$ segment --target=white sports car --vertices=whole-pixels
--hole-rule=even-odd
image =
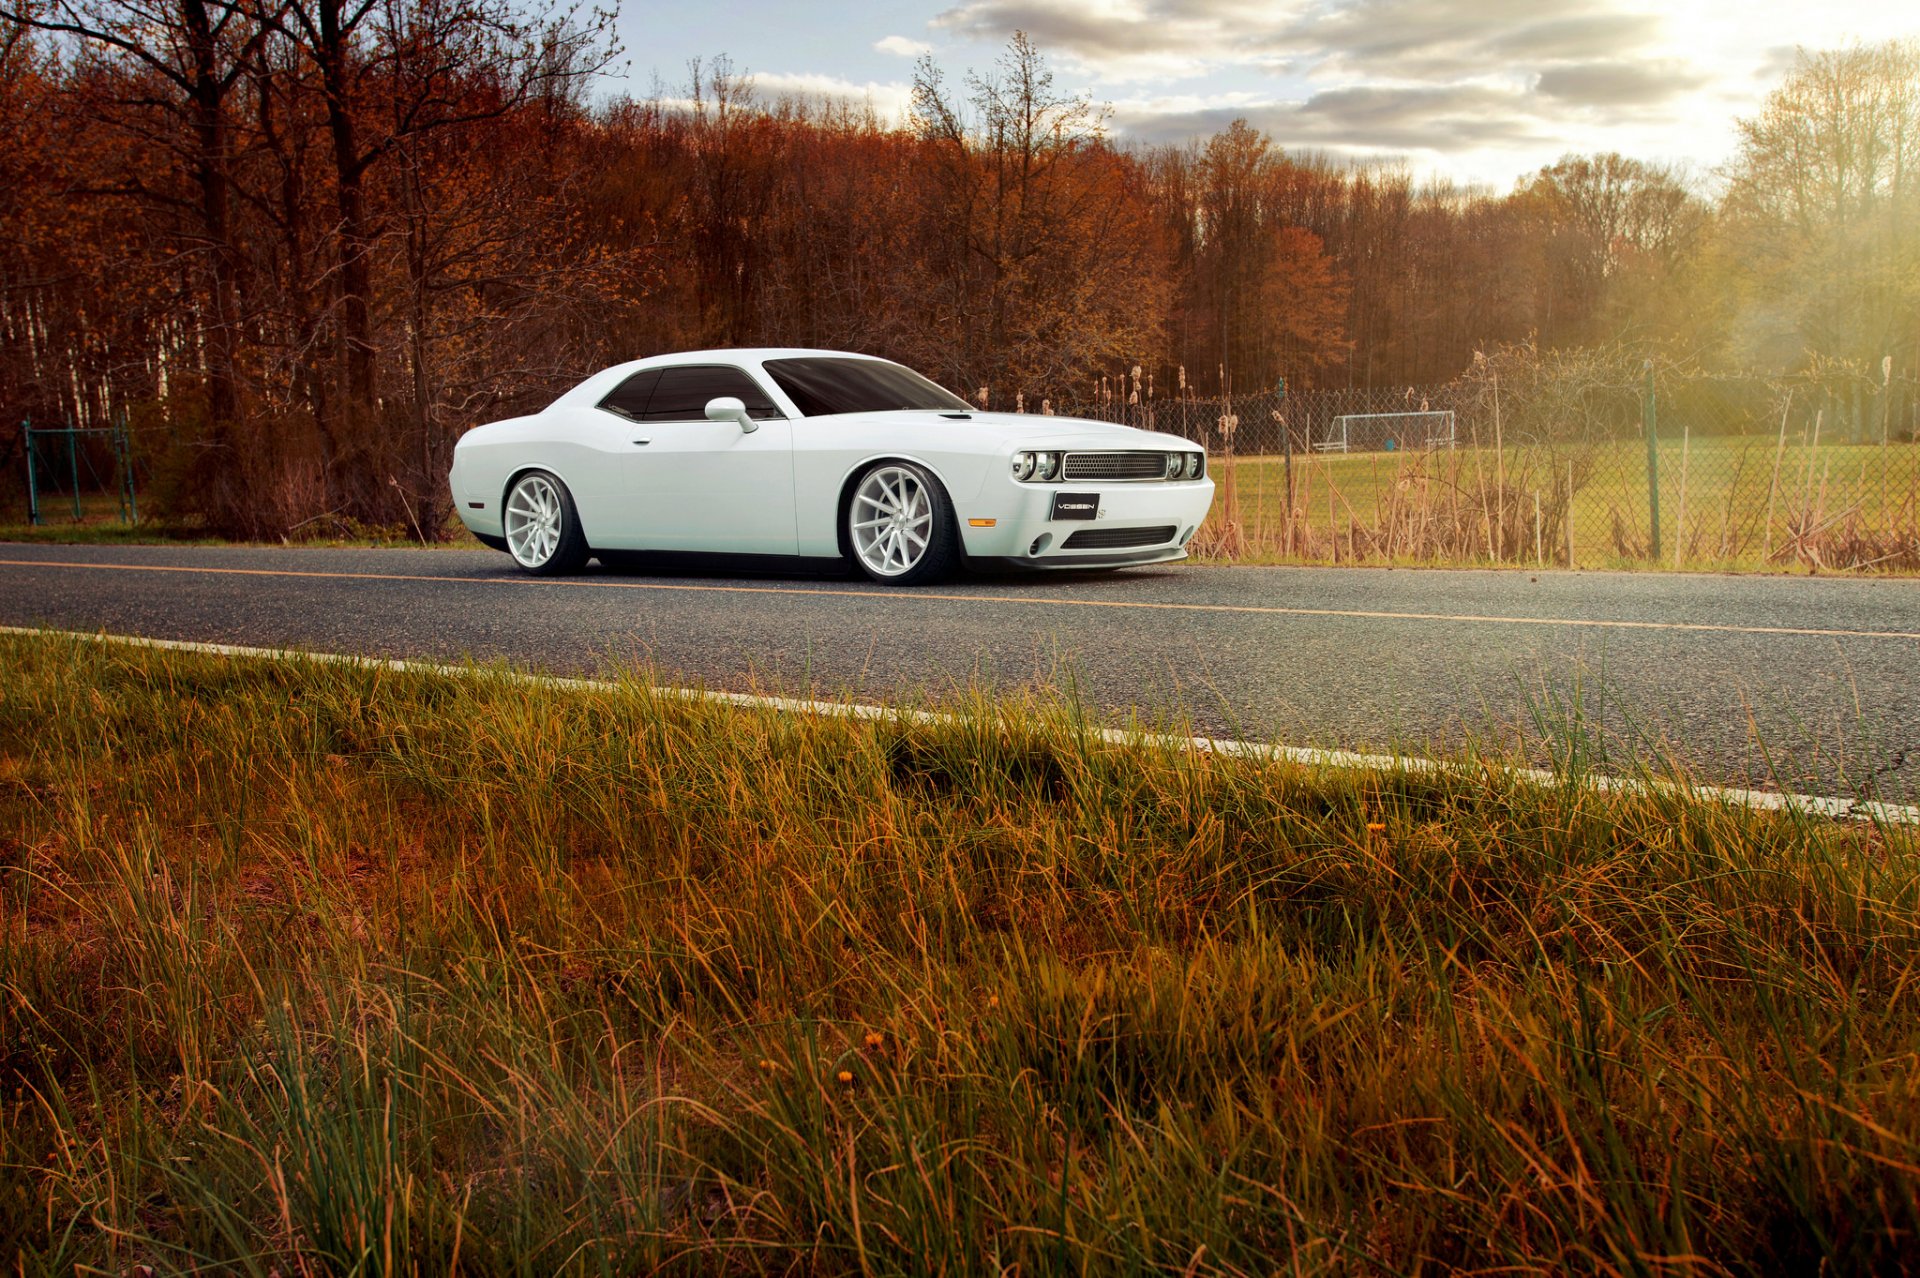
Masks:
[[[738,349],[658,356],[609,368],[580,382],[539,413],[480,426],[458,440],[449,480],[456,507],[469,530],[532,574],[558,574],[633,552],[792,556],[851,561],[878,583],[907,585],[934,579],[964,561],[996,561],[1036,568],[1111,568],[1179,559],[1209,510],[1214,488],[1200,447],[1178,437],[1077,418],[982,412],[904,366],[860,354],[794,349]]]

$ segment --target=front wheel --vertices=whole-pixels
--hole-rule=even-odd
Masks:
[[[504,504],[503,523],[508,552],[520,568],[534,575],[562,575],[580,570],[590,555],[573,501],[564,484],[555,475],[535,470],[518,478],[509,490]]]
[[[959,555],[950,502],[937,480],[919,466],[901,462],[878,464],[860,477],[846,515],[848,538],[856,563],[870,579],[885,585],[913,585],[936,579],[951,569]]]

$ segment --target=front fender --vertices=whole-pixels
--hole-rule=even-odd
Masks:
[[[956,515],[964,522],[963,508],[976,497],[992,467],[992,459],[973,455],[897,449],[875,448],[855,455],[856,460],[849,462],[842,456],[829,463],[795,452],[796,512],[799,552],[803,556],[832,557],[847,553],[843,543],[844,513],[859,477],[876,464],[891,462],[911,463],[925,469],[941,484],[955,508]]]

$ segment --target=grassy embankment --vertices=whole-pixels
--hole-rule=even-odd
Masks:
[[[1910,832],[1730,810],[1707,802],[1514,785],[1492,768],[1449,778],[1324,771],[1091,743],[1062,706],[972,704],[948,727],[787,716],[668,699],[639,684],[590,693],[333,666],[237,661],[41,638],[0,637],[0,1044],[0,1230],[7,1272],[421,1273],[852,1272],[1407,1272],[1440,1265],[1565,1272],[1890,1272],[1913,1261],[1920,1206],[1920,856]]]

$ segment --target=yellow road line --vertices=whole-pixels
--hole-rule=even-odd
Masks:
[[[1568,618],[1300,607],[946,593],[914,589],[867,590],[827,587],[791,587],[619,581],[591,578],[538,578],[520,574],[484,577],[312,570],[0,559],[0,567],[89,569],[130,572],[493,585],[548,586],[663,592],[858,598],[902,602],[953,601],[981,605],[1051,607],[1411,621],[1803,637],[1920,640],[1920,632],[1580,618]]]

